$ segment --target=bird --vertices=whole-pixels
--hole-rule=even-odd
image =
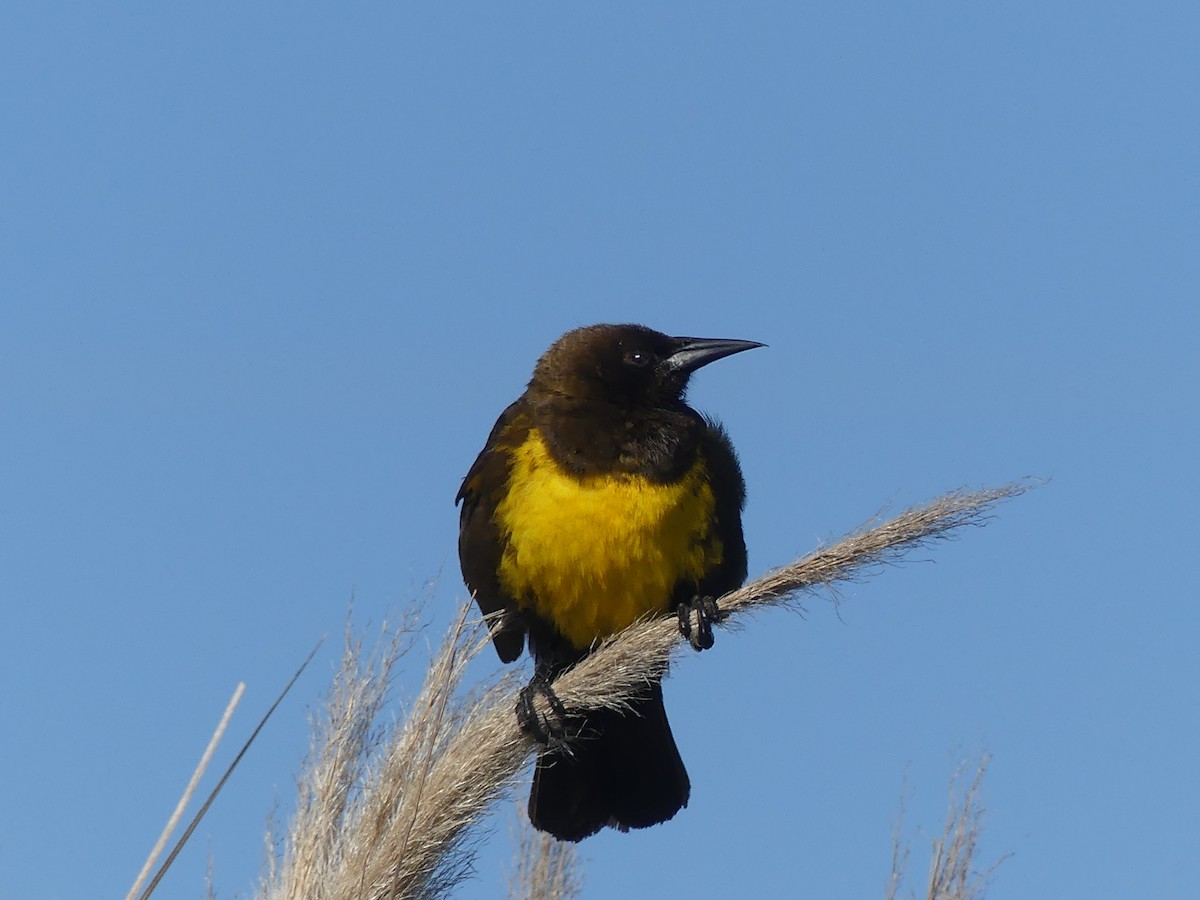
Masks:
[[[715,599],[745,582],[747,557],[741,519],[746,492],[738,458],[723,426],[687,405],[686,391],[693,372],[714,361],[764,345],[754,341],[674,337],[637,324],[596,324],[567,331],[541,355],[523,394],[503,411],[463,480],[455,502],[460,505],[459,555],[464,581],[488,622],[491,639],[502,663],[517,660],[528,642],[535,673],[517,708],[519,724],[540,742],[528,807],[532,825],[564,841],[580,841],[607,826],[626,831],[666,822],[687,804],[692,788],[666,715],[660,679],[652,681],[626,710],[565,711],[551,690],[554,679],[588,655],[597,643],[646,616],[678,614],[680,630],[697,651],[713,645],[712,624],[722,618]],[[540,690],[561,720],[549,730],[539,724],[530,698]]]

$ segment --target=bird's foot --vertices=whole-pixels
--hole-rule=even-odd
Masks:
[[[681,602],[677,608],[679,631],[697,652],[711,648],[714,644],[713,623],[719,623],[728,617],[728,613],[720,611],[715,597],[696,595],[689,600]]]
[[[551,678],[538,672],[520,692],[516,708],[516,714],[519,727],[541,745],[548,745],[562,741],[566,737],[567,727],[567,716],[566,709],[552,688]],[[539,710],[536,698],[540,695],[549,711]]]

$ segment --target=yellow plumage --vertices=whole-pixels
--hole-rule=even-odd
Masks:
[[[498,574],[505,592],[552,622],[572,644],[581,649],[624,628],[644,614],[667,612],[676,584],[682,579],[696,580],[722,561],[723,547],[709,531],[715,501],[701,458],[679,482],[659,485],[639,476],[624,474],[577,477],[563,471],[552,458],[536,427],[523,444],[514,450],[508,488],[494,518],[507,542]]]

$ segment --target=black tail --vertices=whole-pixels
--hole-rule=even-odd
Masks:
[[[582,726],[582,736],[571,744],[571,753],[544,750],[537,759],[529,805],[530,820],[538,828],[562,840],[577,841],[589,836],[608,824],[621,830],[646,827],[669,820],[687,804],[691,785],[673,737],[664,708],[661,684],[655,681],[648,696],[634,702],[632,710],[622,713],[605,710],[590,711],[584,720],[570,722],[570,731]]]

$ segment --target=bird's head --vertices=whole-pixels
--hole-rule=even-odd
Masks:
[[[548,348],[536,365],[530,387],[536,391],[574,400],[607,402],[622,407],[647,406],[670,406],[682,402],[690,375],[704,365],[742,351],[764,346],[756,342],[743,340],[672,337],[640,325],[626,324],[621,325],[597,324],[569,331]]]

